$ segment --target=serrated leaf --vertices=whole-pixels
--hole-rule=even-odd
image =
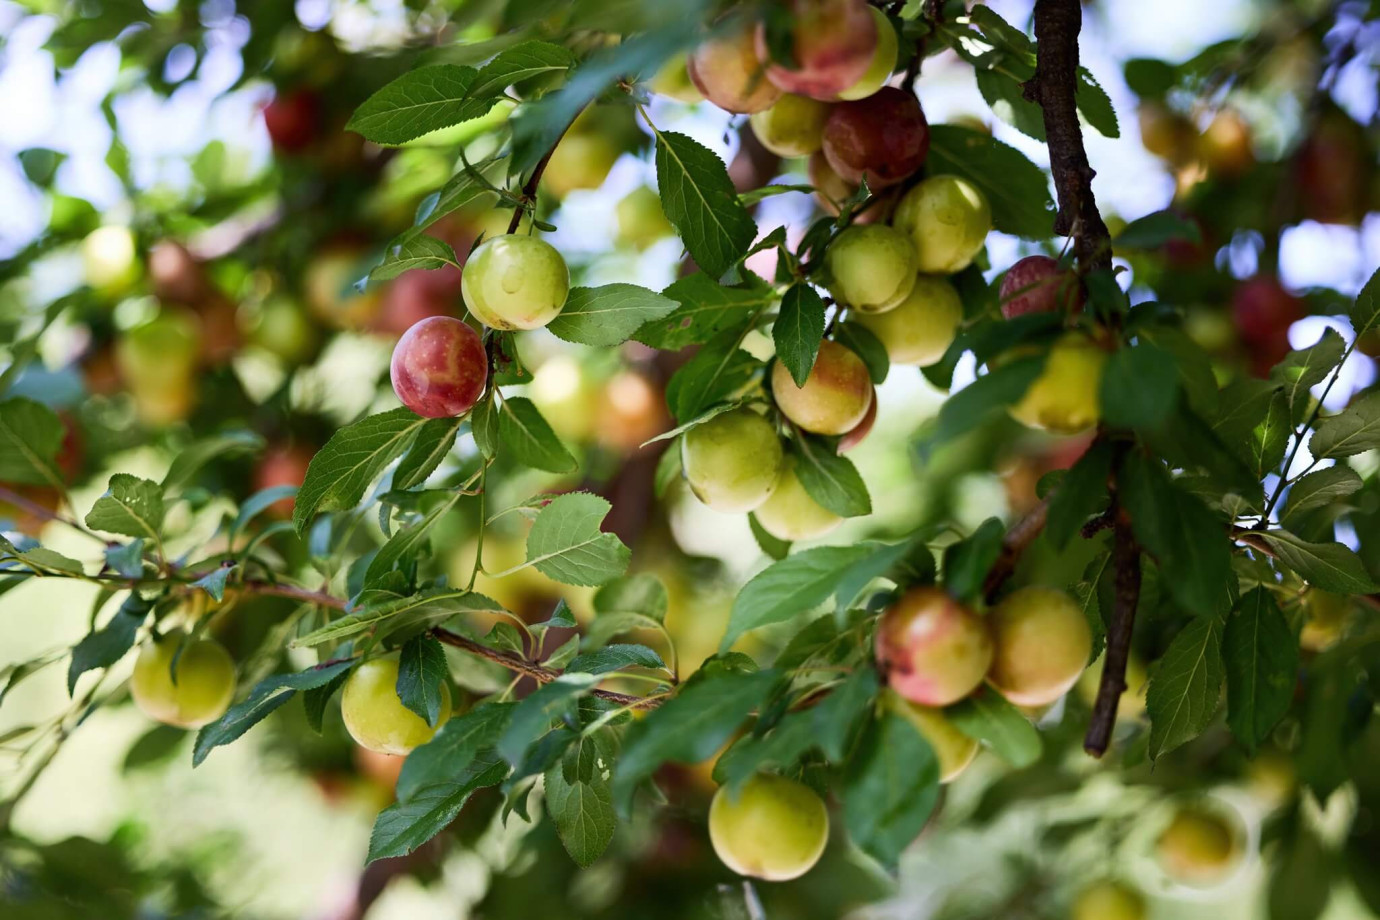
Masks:
[[[533,525],[527,540],[527,561],[549,577],[566,584],[589,586],[603,584],[625,573],[631,552],[615,535],[601,532],[599,526],[612,506],[605,500],[591,493],[577,492],[556,497],[541,511]]]
[[[1109,443],[1098,440],[1074,464],[1057,487],[1049,502],[1045,535],[1054,548],[1062,551],[1090,516],[1105,507],[1108,497],[1108,477],[1111,471],[1112,449]]]
[[[5,538],[0,536],[0,553],[25,565],[33,571],[41,573],[52,572],[63,573],[80,576],[85,572],[81,563],[47,547],[35,546],[26,550],[19,550]]]
[[[1372,328],[1380,321],[1380,269],[1377,269],[1359,292],[1348,314],[1352,323],[1354,335],[1359,337]]]
[[[940,409],[935,439],[940,442],[952,439],[972,429],[1020,400],[1044,369],[1045,355],[1041,355],[1013,360],[980,377],[963,389],[949,397]]]
[[[1223,633],[1222,652],[1225,667],[1228,697],[1227,722],[1236,738],[1251,751],[1258,747],[1288,709],[1293,696],[1299,660],[1299,646],[1293,631],[1270,591],[1262,586],[1246,594],[1228,619]]]
[[[488,109],[470,114],[475,106],[467,105],[470,90],[479,73],[471,67],[448,64],[439,64],[419,68],[399,77],[378,90],[356,109],[345,128],[381,145],[399,145],[437,130],[455,125],[484,113]]]
[[[370,586],[396,567],[406,567],[426,546],[431,530],[453,508],[460,498],[459,492],[451,492],[422,518],[409,526],[395,532],[377,552],[369,563],[364,576],[365,585]]]
[[[975,600],[981,595],[986,578],[1001,553],[1005,529],[998,518],[989,518],[967,537],[947,547],[944,552],[943,563],[944,588],[955,598],[967,602]]]
[[[1317,470],[1302,477],[1289,489],[1286,507],[1282,517],[1285,522],[1302,514],[1346,497],[1362,488],[1363,480],[1352,468],[1340,464],[1329,468]]]
[[[33,485],[61,485],[62,479],[55,460],[64,435],[63,424],[59,417],[48,407],[27,398],[13,397],[0,403],[0,482]]]
[[[1380,391],[1373,391],[1357,399],[1339,413],[1321,420],[1317,425],[1308,445],[1310,453],[1318,459],[1348,457],[1380,447]]]
[[[308,724],[316,733],[321,734],[326,707],[332,695],[342,686],[349,676],[349,671],[341,671],[325,684],[302,691],[302,698],[304,714]]]
[[[427,234],[416,234],[389,246],[381,263],[369,271],[369,280],[376,283],[391,280],[411,270],[434,270],[449,266],[459,267],[455,252],[450,244]]]
[[[381,639],[398,630],[437,624],[458,614],[473,613],[504,613],[504,608],[495,601],[479,593],[458,589],[440,588],[401,598],[392,595],[365,603],[357,610],[292,641],[293,646],[310,647],[343,640],[367,631],[374,631],[376,639]]]
[[[223,600],[228,577],[234,569],[235,565],[221,565],[194,581],[191,586],[205,591],[214,601],[219,602]]]
[[[1087,68],[1080,66],[1077,71],[1077,82],[1075,90],[1075,97],[1078,114],[1096,131],[1106,137],[1114,139],[1120,137],[1118,120],[1110,97]]]
[[[515,703],[487,701],[444,723],[430,740],[413,751],[404,762],[397,784],[397,794],[402,801],[411,798],[418,790],[436,783],[455,780],[465,774],[480,754],[487,752],[495,758],[492,748],[505,729]]]
[[[931,125],[931,141],[927,167],[931,175],[946,173],[958,175],[978,187],[989,201],[996,230],[1036,241],[1050,237],[1053,231],[1054,207],[1045,174],[1022,153],[984,133],[953,125]]]
[[[675,372],[668,383],[666,390],[667,403],[677,421],[683,423],[701,417],[713,405],[730,398],[747,385],[762,366],[762,362],[749,353],[738,347],[741,337],[740,330],[727,329],[716,336]]]
[[[573,343],[599,347],[608,347],[622,344],[647,325],[663,319],[678,307],[677,301],[634,284],[616,283],[593,288],[573,287],[561,312],[546,328],[557,337]]]
[[[553,765],[545,773],[546,806],[554,822],[563,845],[573,860],[582,867],[590,867],[603,853],[612,839],[617,823],[611,789],[607,779],[613,763],[612,743],[607,740],[607,732],[598,732],[590,739],[584,739],[580,749],[594,749],[593,759],[595,763],[584,780],[572,780],[567,776],[562,764]]]
[[[903,850],[919,835],[937,802],[939,790],[939,768],[933,750],[917,729],[901,716],[887,711],[867,725],[862,738],[845,768],[841,789],[844,823],[853,842],[884,866],[894,866]]]
[[[600,675],[622,670],[630,667],[666,670],[666,665],[655,651],[643,645],[633,644],[618,644],[606,646],[600,649],[578,656],[567,665],[566,672]]]
[[[577,656],[581,642],[580,636],[572,635],[545,658],[542,664],[553,669],[563,669]]]
[[[1109,356],[1100,384],[1100,397],[1103,419],[1110,425],[1129,428],[1156,428],[1172,413],[1178,398],[1178,373],[1176,364],[1171,356],[1148,342],[1143,342],[1134,346],[1119,348]]]
[[[578,696],[593,688],[601,680],[598,676],[590,674],[566,673],[543,685],[515,705],[508,719],[507,725],[495,746],[496,752],[514,767],[522,767],[529,749],[550,731],[552,722],[566,717],[573,712]]]
[[[359,503],[369,485],[382,473],[384,468],[407,448],[420,430],[429,422],[404,407],[364,418],[337,431],[310,462],[305,479],[296,496],[293,514],[294,527],[299,536],[305,533],[307,526],[318,513],[351,509]]]
[[[452,448],[462,423],[458,418],[429,419],[420,429],[393,474],[392,488],[396,490],[407,490],[422,484],[438,467]]]
[[[73,693],[78,679],[85,671],[108,667],[116,663],[132,648],[139,629],[146,619],[153,605],[135,593],[131,593],[114,615],[103,627],[88,634],[73,649],[68,671],[67,684],[69,695]]]
[[[1020,83],[1009,75],[995,70],[985,70],[977,69],[975,75],[978,89],[992,111],[1000,119],[1033,139],[1044,142],[1046,138],[1042,110],[1038,104],[1025,100]]]
[[[525,397],[512,397],[504,400],[497,410],[499,439],[512,459],[527,466],[558,473],[570,472],[577,468],[576,460],[562,443],[533,402]]]
[[[695,262],[714,279],[722,276],[748,249],[756,235],[756,223],[738,198],[724,163],[717,155],[688,136],[674,132],[659,132],[656,146],[656,169],[663,210]]]
[[[443,689],[450,676],[444,650],[438,640],[426,635],[417,635],[405,642],[400,653],[396,692],[403,705],[434,727],[440,717]]]
[[[885,346],[876,335],[860,323],[846,322],[836,326],[833,339],[858,355],[868,369],[870,379],[874,385],[879,385],[885,381],[889,372],[890,360]]]
[[[419,789],[409,798],[389,806],[377,816],[371,835],[367,861],[406,855],[444,830],[455,818],[475,790],[500,784],[509,771],[508,765],[500,761],[477,762],[465,774],[463,779],[433,784]]]
[[[198,732],[193,753],[193,766],[200,765],[214,748],[232,742],[240,737],[250,728],[289,700],[297,692],[323,686],[334,680],[337,676],[350,670],[357,662],[352,659],[331,662],[300,672],[268,676],[258,683],[244,700],[234,705],[218,720],[204,727]]]
[[[797,387],[803,387],[814,365],[823,336],[825,324],[825,305],[811,285],[801,282],[790,287],[783,295],[778,315],[772,331],[777,359],[786,367]]]
[[[1043,747],[1040,734],[1031,723],[1018,709],[999,694],[988,689],[984,689],[955,704],[944,709],[943,715],[967,736],[982,742],[998,756],[1014,768],[1021,769],[1035,763],[1040,757]]]
[[[1170,242],[1181,241],[1196,244],[1201,242],[1201,229],[1196,222],[1171,209],[1148,214],[1127,224],[1115,238],[1113,244],[1116,249],[1156,250]]]
[[[660,350],[675,351],[692,344],[703,344],[724,329],[739,326],[775,301],[775,296],[771,287],[754,278],[754,283],[741,286],[724,286],[705,272],[691,274],[673,283],[662,292],[664,296],[676,302],[678,306],[663,318],[649,322],[639,329],[634,337],[637,341]]]
[[[1291,568],[1308,582],[1324,590],[1344,594],[1369,594],[1380,590],[1365,568],[1359,556],[1345,545],[1336,542],[1322,543],[1308,542],[1285,530],[1272,530],[1259,533],[1275,553],[1279,561]]]
[[[154,540],[158,539],[164,518],[163,490],[160,484],[128,474],[118,473],[111,477],[108,490],[95,503],[85,519],[86,524],[93,529]]]
[[[821,439],[801,432],[801,436],[791,442],[791,452],[795,460],[794,471],[802,486],[811,498],[827,510],[842,517],[855,517],[869,515],[872,511],[870,495],[857,469],[847,458],[840,456]]]
[[[491,460],[496,456],[500,441],[498,422],[499,412],[491,391],[485,398],[475,405],[471,412],[471,431],[477,447],[484,458]]]
[[[1149,755],[1152,760],[1192,739],[1206,728],[1216,711],[1224,678],[1224,669],[1221,651],[1222,623],[1214,616],[1198,616],[1178,633],[1167,648],[1149,682],[1146,704],[1151,723],[1149,739]]]
[[[1330,373],[1341,361],[1346,349],[1346,342],[1337,331],[1328,327],[1314,345],[1290,353],[1270,370],[1270,378],[1282,386],[1289,405],[1297,411],[1307,404],[1310,398],[1309,390],[1324,381]]]

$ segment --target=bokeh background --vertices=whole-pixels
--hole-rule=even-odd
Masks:
[[[481,129],[507,117],[502,105],[484,121],[384,152],[341,127],[367,94],[420,61],[482,61],[505,20],[499,4],[389,0],[84,0],[0,0],[0,318],[10,347],[55,303],[70,306],[39,342],[39,359],[9,389],[52,405],[69,421],[73,508],[85,512],[115,470],[159,477],[192,433],[235,422],[265,437],[265,460],[228,461],[217,475],[232,495],[299,481],[310,453],[344,422],[396,403],[384,380],[392,341],[416,317],[455,310],[458,279],[413,273],[364,294],[351,288],[466,151],[472,161],[490,152]],[[514,917],[551,909],[577,916],[735,916],[745,901],[707,849],[702,826],[709,768],[682,771],[670,810],[621,830],[612,855],[578,872],[548,826],[497,820],[493,802],[467,808],[454,847],[424,850],[404,867],[362,869],[370,824],[391,797],[391,765],[355,751],[335,716],[316,737],[291,705],[193,771],[185,734],[151,726],[131,705],[107,705],[80,722],[21,801],[0,844],[0,916],[216,916],[346,918]],[[1112,97],[1122,136],[1086,135],[1099,205],[1123,222],[1173,205],[1199,222],[1207,242],[1195,252],[1154,253],[1127,267],[1135,301],[1175,285],[1196,335],[1228,368],[1250,363],[1229,321],[1239,283],[1270,272],[1306,305],[1288,335],[1295,348],[1311,344],[1329,326],[1352,338],[1339,298],[1352,296],[1380,262],[1380,214],[1373,213],[1380,30],[1372,3],[1098,0],[1086,4],[1082,58]],[[1060,758],[1019,779],[985,757],[950,790],[940,816],[890,880],[839,845],[807,880],[765,893],[769,917],[1043,917],[1075,881],[1111,870],[1134,878],[1153,896],[1157,917],[1261,917],[1266,870],[1250,856],[1227,882],[1203,892],[1171,884],[1148,857],[1147,828],[1183,788],[1212,796],[1254,843],[1291,778],[1267,753],[1253,763],[1191,746],[1158,766],[1118,774],[1083,759],[1061,709],[1044,716]],[[674,489],[663,503],[649,497],[655,452],[637,445],[667,427],[659,392],[668,370],[649,350],[597,353],[539,333],[523,337],[531,397],[582,457],[583,481],[518,471],[498,483],[500,507],[542,489],[594,482],[616,503],[612,524],[635,549],[635,567],[664,578],[683,672],[715,650],[735,591],[764,561],[742,517],[717,515]],[[831,534],[830,543],[911,530],[920,520],[949,518],[966,531],[993,514],[1009,520],[1031,504],[1038,476],[1075,458],[1082,445],[1002,428],[929,453],[923,433],[945,394],[904,367],[879,387],[879,425],[855,455],[879,512]],[[587,284],[628,280],[660,290],[678,276],[682,247],[635,199],[656,178],[645,136],[627,112],[602,113],[569,138],[547,176],[548,237]],[[1248,124],[1255,187],[1147,151],[1125,65],[1139,58],[1181,63],[1232,42],[1211,95],[1166,101],[1200,131],[1225,103]],[[36,580],[0,596],[0,668],[69,646],[87,631],[95,592],[89,585]],[[18,682],[0,707],[0,794],[20,790],[72,707],[59,664]],[[1341,135],[1363,138],[1356,218],[1255,207],[1299,194],[1294,157],[1322,113]],[[974,119],[1045,166],[1045,147],[992,116],[967,65],[946,54],[926,61],[917,89],[930,122]],[[654,96],[656,124],[691,135],[760,180],[805,181],[803,162],[756,163],[723,111]],[[538,619],[559,595],[587,617],[590,597],[529,571],[479,589]],[[263,647],[293,607],[267,599],[226,620],[222,637],[239,650]],[[437,539],[437,567],[464,575],[473,557],[475,508],[463,507]],[[762,201],[758,224],[801,234],[818,211],[811,196],[793,192]],[[91,553],[79,538],[11,506],[0,517],[79,559]],[[1370,347],[1360,348],[1326,399],[1335,409],[1376,378]],[[460,252],[509,215],[479,210],[442,228]],[[522,529],[508,519],[485,554],[495,571],[521,559]],[[182,513],[190,534],[212,531],[224,507],[212,490]],[[994,232],[988,239],[989,277],[1034,248]],[[1346,888],[1328,906],[1329,920],[1372,916]],[[1027,23],[1029,2],[992,0],[1008,21]],[[1323,827],[1345,820],[1344,795],[1314,816]],[[954,370],[955,389],[972,380],[971,356]],[[57,893],[11,904],[9,892]],[[462,674],[480,691],[492,674]]]

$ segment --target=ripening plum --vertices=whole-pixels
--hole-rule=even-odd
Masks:
[[[378,753],[403,755],[432,738],[439,727],[449,719],[451,714],[451,691],[443,678],[440,684],[441,705],[436,727],[432,727],[422,718],[402,704],[397,691],[399,656],[395,653],[367,661],[355,667],[345,682],[341,699],[342,716],[349,734],[360,745]]]
[[[505,234],[488,239],[471,253],[464,268],[462,286],[465,303],[475,317],[491,328],[502,330],[530,330],[545,326],[559,314],[567,299],[570,285],[569,272],[563,256],[547,242],[530,235]]]
[[[1125,675],[1126,688],[1117,701],[1117,716],[1119,720],[1142,718],[1145,713],[1145,703],[1148,686],[1148,673],[1145,666],[1138,656],[1133,653],[1128,657]],[[1077,687],[1079,694],[1090,708],[1094,705],[1097,695],[1106,658],[1105,652],[1093,662],[1078,680]]]
[[[617,373],[606,382],[599,394],[597,420],[593,431],[600,443],[616,450],[627,452],[637,451],[644,443],[665,429],[667,420],[664,400],[660,388],[648,375],[636,370],[625,369]]]
[[[90,286],[106,296],[115,297],[121,295],[138,280],[142,272],[137,256],[137,248],[134,234],[125,226],[107,225],[98,228],[87,235],[83,240],[80,247],[85,279]]]
[[[1114,881],[1100,881],[1085,887],[1074,900],[1071,913],[1071,920],[1144,920],[1147,914],[1145,899],[1138,891],[1122,883]]]
[[[1224,880],[1234,868],[1239,859],[1239,849],[1234,829],[1221,815],[1202,806],[1186,806],[1178,810],[1169,824],[1156,840],[1156,855],[1160,866],[1169,877],[1183,884],[1195,887],[1208,887]]]
[[[966,268],[981,249],[992,226],[990,206],[982,192],[965,179],[945,174],[928,177],[908,191],[897,204],[893,217],[893,226],[910,236],[918,253],[918,268],[920,272],[951,274]]]
[[[1373,190],[1378,176],[1369,148],[1366,131],[1344,111],[1327,102],[1312,128],[1293,157],[1293,174],[1298,186],[1298,205],[1305,218],[1327,224],[1359,225],[1368,211],[1380,209],[1376,204],[1367,204],[1368,186]]]
[[[845,346],[826,339],[821,344],[815,363],[803,387],[797,387],[790,373],[780,361],[775,362],[772,373],[772,388],[776,405],[787,418],[805,431],[826,435],[843,435],[862,422],[873,399],[873,386],[866,366],[856,354]]]
[[[1303,317],[1305,312],[1303,302],[1285,288],[1275,276],[1260,275],[1244,281],[1236,288],[1232,298],[1233,313],[1241,338],[1250,345],[1267,346],[1282,342],[1287,349],[1287,337],[1290,326]]]
[[[1053,703],[1073,687],[1087,666],[1092,646],[1092,635],[1086,619],[1077,605],[1065,592],[1042,586],[1028,586],[1012,592],[991,611],[988,617],[995,652],[987,679],[1001,694],[1017,706],[1036,707]]]
[[[298,444],[277,446],[266,451],[256,465],[254,472],[253,487],[256,492],[275,487],[290,486],[300,487],[305,480],[314,452],[309,446]],[[290,517],[294,506],[294,498],[288,497],[275,502],[266,510],[281,517]]]
[[[872,58],[866,71],[858,81],[838,94],[840,100],[850,101],[866,98],[876,92],[884,85],[895,69],[897,63],[899,43],[896,31],[885,14],[878,7],[868,6],[877,27],[877,42]]]
[[[687,62],[688,73],[695,86],[709,102],[730,113],[750,114],[765,110],[775,103],[782,94],[781,89],[768,79],[756,49],[754,25],[748,25],[729,34],[716,37],[700,44],[690,55]]]
[[[1336,642],[1345,632],[1352,606],[1347,596],[1326,592],[1314,587],[1305,596],[1304,607],[1307,617],[1300,632],[1299,641],[1302,648],[1309,651],[1322,651]]]
[[[927,366],[942,358],[954,341],[963,318],[963,306],[957,291],[946,278],[937,275],[918,275],[909,295],[894,309],[881,313],[872,314],[859,312],[850,316],[848,321],[864,326],[884,344],[891,364]]]
[[[596,189],[601,186],[621,153],[607,132],[592,130],[572,130],[566,134],[556,146],[542,175],[542,187],[562,199],[572,191]]]
[[[884,87],[865,99],[835,104],[823,128],[822,150],[830,166],[845,181],[856,184],[866,181],[870,190],[878,190],[894,185],[910,177],[923,165],[929,149],[930,137],[929,127],[919,103],[913,94],[894,87]]]
[[[721,414],[693,428],[682,437],[682,467],[689,487],[699,500],[714,510],[731,513],[741,513],[754,510],[766,501],[775,485],[783,460],[783,450],[775,429],[767,419],[748,408],[738,408]]]
[[[857,193],[859,187],[847,182],[835,172],[821,151],[811,155],[808,162],[808,177],[815,190],[814,197],[825,212],[838,216],[844,203]],[[865,209],[854,214],[853,225],[864,225],[884,220],[894,203],[896,189],[891,190],[875,200]]]
[[[886,700],[893,710],[905,718],[923,735],[933,751],[938,762],[940,783],[949,783],[963,773],[976,757],[979,749],[978,741],[960,731],[944,714],[942,709],[910,702],[896,693],[888,691]]]
[[[756,53],[765,62],[768,79],[784,91],[828,101],[838,98],[841,93],[859,83],[869,71],[879,42],[877,23],[864,0],[790,0],[791,44],[793,63],[789,66],[771,61],[765,25],[759,25],[756,34]]]
[[[875,424],[877,415],[877,399],[874,387],[867,412],[862,421],[840,437],[836,446],[837,455],[842,455],[850,451],[863,441],[871,431]]]
[[[744,783],[736,796],[725,786],[715,793],[709,810],[708,829],[715,853],[728,868],[740,875],[771,881],[784,881],[800,877],[817,863],[828,841],[829,821],[825,804],[814,791],[804,784],[777,775],[759,774]]]
[[[821,149],[825,124],[830,116],[830,105],[808,97],[787,93],[769,108],[751,115],[749,121],[754,134],[765,148],[783,158],[807,156]]]
[[[138,655],[130,681],[130,692],[138,708],[151,718],[163,723],[187,729],[199,728],[213,722],[226,712],[233,698],[236,684],[234,663],[226,649],[216,641],[204,638],[188,641],[177,655],[182,638],[181,634],[168,634],[159,640],[146,642]],[[177,660],[174,681],[173,660],[176,655]]]
[[[1019,260],[1008,269],[1000,286],[1001,313],[1008,319],[1035,312],[1075,312],[1083,307],[1084,293],[1077,277],[1072,271],[1060,270],[1058,260],[1042,255],[1032,255]]]
[[[1198,140],[1197,146],[1198,154],[1212,174],[1227,178],[1237,177],[1249,170],[1255,161],[1252,145],[1252,133],[1249,125],[1239,113],[1231,109],[1224,109],[1215,116]]]
[[[1019,401],[1009,409],[1014,418],[1031,427],[1042,428],[1058,434],[1073,434],[1095,425],[1100,418],[1100,382],[1109,354],[1084,333],[1071,331],[1060,337],[1051,347],[1042,372]]]
[[[302,89],[278,95],[263,108],[263,115],[266,129],[275,150],[285,153],[297,153],[306,149],[316,140],[321,128],[321,100],[313,90]]]
[[[876,656],[878,665],[891,688],[909,701],[929,706],[946,706],[965,697],[981,684],[993,659],[994,647],[990,628],[981,616],[936,586],[918,586],[910,589],[884,611],[878,623],[876,635]]]
[[[880,313],[895,308],[908,296],[916,281],[916,252],[904,234],[886,225],[849,226],[837,235],[826,252],[826,265],[829,275],[829,289],[838,302],[856,311],[864,313]]]
[[[793,460],[787,457],[771,495],[754,512],[761,527],[779,539],[790,542],[817,538],[831,532],[842,522],[842,518],[820,505],[806,490],[796,474]]]
[[[164,239],[152,246],[147,257],[148,273],[154,295],[163,301],[192,306],[197,306],[210,292],[210,286],[201,267],[195,258],[185,246],[173,239]]]
[[[615,217],[617,224],[615,238],[619,245],[641,250],[664,238],[675,234],[674,228],[666,217],[658,193],[647,185],[642,185],[627,194],[615,205]]]
[[[687,54],[682,53],[671,57],[648,82],[650,89],[656,93],[689,104],[700,102],[705,98],[692,81],[688,72]]]
[[[481,338],[473,328],[456,318],[438,316],[425,319],[415,324],[400,338],[393,351],[390,366],[390,375],[394,390],[401,402],[417,414],[427,418],[458,417],[468,412],[483,394],[488,377],[487,358]]]

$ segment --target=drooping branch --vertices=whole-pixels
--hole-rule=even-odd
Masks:
[[[1081,0],[1037,0],[1034,9],[1034,28],[1038,46],[1036,72],[1023,86],[1024,97],[1041,106],[1050,155],[1051,167],[1059,205],[1054,227],[1056,233],[1072,237],[1075,256],[1083,271],[1111,268],[1110,235],[1097,207],[1091,184],[1095,174],[1088,160],[1077,112],[1076,100],[1079,60],[1078,40],[1082,21]]]

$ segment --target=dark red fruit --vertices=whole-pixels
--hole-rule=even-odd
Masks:
[[[1275,277],[1259,276],[1242,283],[1235,291],[1232,302],[1233,314],[1242,340],[1249,346],[1252,371],[1258,377],[1268,376],[1269,369],[1285,357],[1290,349],[1288,334],[1291,324],[1304,317],[1304,306],[1301,300],[1287,291]]]
[[[771,62],[765,25],[759,25],[756,34],[756,53],[766,64],[766,76],[773,84],[788,92],[830,102],[862,79],[869,68],[878,43],[877,23],[864,0],[791,0],[789,7],[792,21],[791,48],[794,61],[791,67]]]
[[[1072,272],[1060,270],[1057,260],[1043,255],[1035,255],[1018,260],[1007,272],[1000,286],[1001,312],[1008,319],[1031,313],[1044,312],[1077,311],[1083,307],[1084,295],[1076,276]]]
[[[823,153],[830,167],[846,182],[857,184],[866,178],[869,188],[875,190],[899,183],[913,174],[923,165],[929,148],[930,136],[928,124],[918,101],[913,95],[895,87],[884,87],[870,97],[836,105],[825,125],[823,137]]]
[[[431,418],[456,417],[467,413],[482,395],[487,379],[487,361],[480,335],[458,318],[438,316],[422,320],[408,329],[394,348],[390,370],[394,390],[400,400],[420,416]]]
[[[275,97],[263,110],[265,124],[275,149],[289,153],[299,152],[311,145],[319,133],[321,121],[320,100],[314,92],[307,90],[298,90]]]
[[[1373,167],[1367,156],[1365,131],[1342,111],[1332,109],[1322,115],[1295,155],[1295,173],[1299,191],[1299,205],[1303,217],[1328,224],[1358,225],[1366,213],[1368,188]]]

